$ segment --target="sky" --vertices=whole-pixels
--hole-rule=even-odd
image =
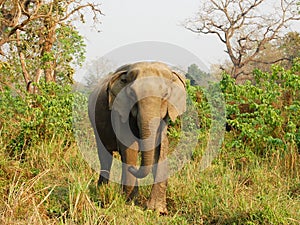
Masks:
[[[201,60],[207,68],[213,63],[219,63],[227,56],[224,52],[224,46],[218,42],[217,38],[211,35],[209,37],[193,33],[183,27],[184,21],[195,14],[199,6],[198,0],[146,0],[103,0],[100,7],[104,15],[100,18],[101,24],[97,26],[97,29],[92,29],[90,25],[84,24],[79,27],[81,33],[84,37],[87,45],[87,62],[94,59],[104,56],[118,49],[131,44],[138,43],[146,41],[161,42],[181,48],[193,54]]]
[[[91,25],[87,24],[80,25],[79,30],[84,37],[87,45],[87,61],[102,57],[112,53],[115,55],[120,53],[117,51],[127,46],[131,47],[134,43],[149,42],[160,42],[165,43],[170,46],[174,46],[174,52],[170,52],[169,55],[174,57],[178,55],[179,60],[184,59],[185,55],[179,54],[184,50],[198,58],[204,65],[203,71],[209,69],[211,64],[221,64],[227,57],[225,51],[225,46],[220,42],[216,36],[212,35],[197,34],[185,29],[183,25],[184,21],[194,16],[197,12],[200,5],[200,0],[125,0],[101,0],[100,7],[104,15],[100,18],[101,24],[97,26],[97,29],[91,29]],[[125,58],[128,51],[128,47],[126,51],[122,57]],[[152,51],[155,51],[156,45],[154,45]],[[159,54],[162,52],[157,49]],[[85,67],[80,72],[84,71]],[[133,52],[127,54],[134,54]]]

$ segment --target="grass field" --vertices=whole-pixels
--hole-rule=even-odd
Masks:
[[[0,204],[0,224],[12,224],[300,224],[300,175],[299,154],[295,152],[287,153],[284,157],[274,154],[265,160],[254,155],[250,157],[241,157],[223,147],[222,151],[211,167],[201,172],[199,168],[200,156],[193,159],[180,171],[169,179],[167,197],[169,214],[165,216],[158,216],[155,212],[144,210],[143,205],[150,192],[150,186],[141,186],[139,196],[135,202],[126,202],[120,190],[119,184],[111,183],[97,190],[96,185],[98,174],[89,167],[75,144],[66,142],[64,138],[58,136],[34,146],[12,157],[6,150],[3,135],[0,137],[0,191],[2,198]]]
[[[219,154],[205,171],[200,171],[202,155],[205,150],[207,140],[217,140],[219,133],[208,133],[213,123],[211,118],[219,118],[209,106],[200,87],[187,86],[187,91],[198,113],[199,123],[191,124],[189,114],[182,119],[188,121],[192,128],[197,127],[196,148],[188,147],[191,135],[182,135],[176,123],[169,128],[170,148],[175,148],[179,136],[183,141],[182,150],[193,150],[192,159],[179,171],[170,177],[167,192],[167,205],[169,213],[166,217],[144,209],[144,204],[150,193],[150,186],[140,186],[140,195],[132,202],[126,202],[118,183],[113,183],[97,188],[98,173],[92,169],[84,159],[82,149],[89,151],[95,150],[94,139],[89,131],[90,125],[85,112],[87,108],[87,97],[79,93],[72,93],[70,86],[62,86],[51,83],[40,87],[41,94],[37,95],[16,96],[10,89],[0,94],[0,196],[0,225],[31,224],[88,224],[212,224],[238,224],[242,225],[267,224],[300,224],[300,94],[300,66],[299,62],[289,71],[275,65],[272,73],[255,72],[256,85],[248,81],[243,85],[235,85],[235,81],[226,74],[219,84],[226,101],[226,121],[228,126]],[[211,102],[220,103],[218,94]],[[81,143],[75,143],[79,136]],[[97,155],[89,158],[97,160]],[[72,105],[75,98],[78,102]]]

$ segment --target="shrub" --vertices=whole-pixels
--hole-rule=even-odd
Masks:
[[[225,144],[231,147],[246,148],[250,149],[255,153],[261,156],[269,155],[275,152],[281,154],[289,150],[294,151],[300,143],[299,137],[300,129],[300,98],[299,94],[300,86],[300,77],[299,75],[300,67],[299,59],[289,71],[277,65],[273,65],[271,73],[265,73],[259,70],[254,70],[254,82],[249,81],[242,85],[236,85],[235,80],[225,73],[221,82],[221,87],[226,99],[227,120],[228,130],[232,137],[232,141]]]
[[[72,113],[74,97],[81,94],[73,92],[70,85],[62,86],[55,83],[42,83],[38,85],[38,93],[36,94],[23,93],[22,95],[14,93],[11,89],[7,88],[4,92],[0,92],[0,113],[1,135],[4,136],[5,147],[11,155],[15,156],[25,151],[28,147],[44,140],[50,140],[58,136],[64,137],[66,143],[72,141],[72,123],[73,117]],[[78,104],[80,104],[77,99],[81,99],[83,103],[87,99],[83,97],[76,98]]]

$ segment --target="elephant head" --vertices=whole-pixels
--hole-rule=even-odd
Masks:
[[[162,121],[169,118],[173,121],[185,111],[186,103],[185,80],[181,75],[169,69],[165,64],[156,62],[142,62],[124,66],[118,69],[113,75],[108,86],[108,101],[109,109],[115,111],[119,116],[121,123],[127,123],[130,114],[136,118],[139,133],[140,151],[142,152],[141,163],[141,167],[138,169],[131,167],[129,170],[136,178],[142,178],[148,175],[154,162],[154,153],[157,143],[157,137]]]

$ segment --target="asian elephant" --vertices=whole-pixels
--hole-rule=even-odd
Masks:
[[[138,188],[138,183],[137,178],[145,178],[151,171],[153,174],[154,182],[149,200],[147,202],[147,208],[157,211],[162,214],[167,214],[166,199],[166,193],[168,173],[167,157],[168,151],[167,124],[169,119],[173,121],[186,110],[186,103],[185,78],[181,75],[173,71],[165,64],[158,62],[139,62],[133,64],[122,66],[113,73],[104,78],[89,98],[89,117],[93,127],[96,140],[101,168],[98,185],[108,182],[112,163],[112,152],[117,151],[120,153],[122,162],[122,186],[127,198],[131,199],[137,194]],[[137,169],[139,151],[141,160],[139,169]]]

